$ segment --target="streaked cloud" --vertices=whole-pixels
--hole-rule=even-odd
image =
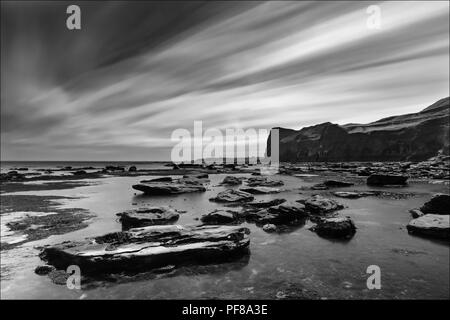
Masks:
[[[265,129],[277,126],[295,128],[327,121],[340,123],[373,121],[385,116],[418,111],[449,94],[449,2],[443,2],[284,2],[191,2],[162,4],[152,3],[81,3],[83,30],[72,32],[65,29],[65,3],[39,5],[40,10],[33,10],[28,3],[2,3],[2,62],[1,107],[2,159],[39,160],[159,160],[170,158],[171,132],[179,127],[192,130],[194,121],[202,120],[204,129],[211,127],[222,129],[231,127]],[[367,8],[371,3],[381,7],[382,26],[379,31],[366,28]]]

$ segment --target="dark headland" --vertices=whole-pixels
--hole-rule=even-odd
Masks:
[[[340,125],[327,122],[296,130],[284,128],[279,128],[280,142],[279,146],[281,162],[310,162],[385,161],[423,161],[439,154],[444,155],[449,155],[449,97],[440,100],[419,112],[389,117],[367,124],[352,124]],[[266,146],[270,156],[270,135]]]

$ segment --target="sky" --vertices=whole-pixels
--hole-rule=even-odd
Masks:
[[[202,121],[203,129],[253,128],[258,130],[282,127],[297,129],[327,121],[340,124],[372,122],[384,117],[418,111],[449,95],[449,1],[341,2],[236,1],[230,2],[90,2],[7,2],[1,1],[1,160],[142,160],[168,160],[175,142],[170,139],[175,129],[186,129],[193,133],[194,121]],[[66,7],[74,3],[81,8],[81,30],[68,30],[66,26]],[[370,15],[366,10],[371,4],[380,7],[380,29],[368,28],[367,21]]]

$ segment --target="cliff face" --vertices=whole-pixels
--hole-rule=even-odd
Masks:
[[[420,112],[386,118],[367,124],[358,124],[336,125],[328,122],[296,130],[280,128],[280,161],[292,162],[301,161],[422,161],[441,153],[449,155],[449,97],[438,101]],[[270,135],[267,144],[268,155],[270,155]]]

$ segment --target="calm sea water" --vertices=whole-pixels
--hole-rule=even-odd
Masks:
[[[411,183],[408,187],[388,191],[414,192],[418,195],[409,199],[395,200],[370,197],[354,200],[336,199],[348,207],[340,212],[353,218],[358,229],[354,238],[347,242],[333,241],[321,238],[309,230],[310,222],[289,232],[268,234],[254,224],[243,224],[251,229],[250,255],[234,262],[198,267],[185,268],[170,276],[163,275],[153,279],[144,276],[126,279],[116,282],[100,282],[80,290],[70,290],[64,286],[54,285],[47,277],[35,275],[33,269],[42,262],[38,257],[37,246],[69,240],[77,240],[122,229],[114,214],[135,207],[149,205],[169,205],[177,209],[186,210],[177,223],[183,225],[200,223],[194,219],[221,206],[208,200],[224,189],[219,183],[225,176],[220,174],[210,176],[211,181],[208,192],[167,197],[153,197],[143,196],[131,188],[132,184],[150,177],[114,177],[92,180],[93,185],[64,190],[25,192],[19,194],[54,195],[78,197],[64,202],[63,206],[89,209],[95,216],[88,228],[38,241],[27,243],[17,248],[1,252],[1,265],[2,271],[1,298],[72,299],[170,299],[225,298],[235,299],[258,298],[279,298],[303,290],[316,293],[318,298],[362,299],[395,298],[427,299],[432,298],[449,299],[449,243],[426,239],[409,235],[405,227],[412,218],[408,210],[419,206],[429,199],[433,193],[445,191],[449,187],[424,183]],[[301,191],[296,188],[313,185],[324,177],[306,177],[276,176],[272,178],[284,180],[286,188],[291,190],[277,195],[267,195],[257,196],[257,200],[276,197],[285,198],[291,202],[309,195],[311,191]],[[366,270],[369,265],[378,265],[381,269],[381,290],[368,290],[366,284],[367,277]],[[366,185],[362,184],[347,190],[367,190]]]

